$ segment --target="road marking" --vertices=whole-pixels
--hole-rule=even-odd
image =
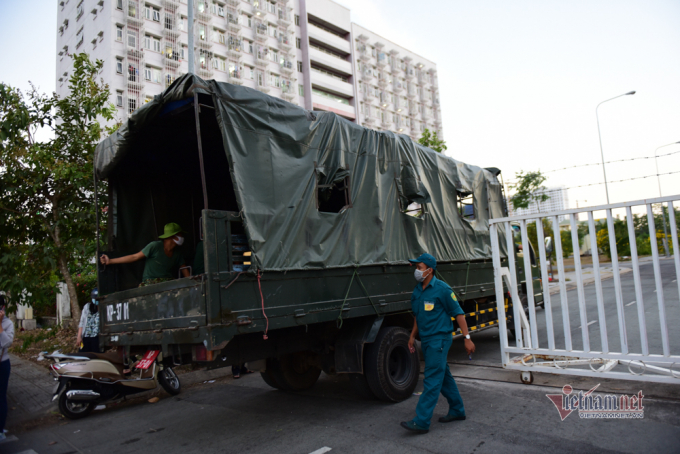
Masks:
[[[598,322],[595,319],[594,321],[589,322],[588,321],[587,326],[589,326],[593,324]],[[579,329],[583,326],[581,325],[576,329]]]
[[[636,301],[633,301],[627,304],[626,305],[626,306],[630,306],[636,303]]]
[[[323,447],[308,454],[323,454],[332,450],[332,448],[328,447]]]

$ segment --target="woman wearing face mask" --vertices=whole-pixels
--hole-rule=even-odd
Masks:
[[[172,270],[180,267],[182,274],[188,278],[190,274],[187,268],[182,268],[185,264],[183,256],[175,247],[183,245],[184,239],[183,231],[178,223],[170,223],[165,225],[164,230],[164,234],[159,236],[160,240],[149,243],[143,250],[138,253],[112,259],[105,255],[101,255],[101,263],[106,265],[111,264],[116,264],[131,263],[146,258],[142,279],[140,287],[162,282],[173,279]]]
[[[81,317],[78,329],[77,344],[80,348],[79,351],[83,352],[100,353],[98,336],[99,332],[99,323],[98,302],[96,298],[98,297],[98,291],[96,288],[90,293],[91,301],[84,306]]]

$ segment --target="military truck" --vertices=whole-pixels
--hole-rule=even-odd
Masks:
[[[183,253],[193,275],[159,283],[139,288],[143,263],[99,266],[98,277],[102,300],[100,342],[127,355],[160,349],[165,367],[193,362],[211,368],[248,363],[271,387],[294,392],[311,387],[323,371],[328,374],[347,374],[359,392],[387,401],[400,401],[412,395],[419,376],[419,353],[410,353],[407,344],[413,321],[409,299],[416,282],[407,260],[428,251],[438,258],[437,276],[454,288],[472,333],[498,325],[488,220],[507,214],[498,169],[481,169],[420,146],[405,135],[367,129],[329,112],[310,111],[252,89],[186,75],[131,115],[118,131],[97,145],[94,167],[99,190],[105,179],[108,195],[106,247],[98,253],[116,257],[137,252],[161,233],[165,223],[178,222],[186,231]],[[541,281],[535,281],[537,301],[541,301]]]

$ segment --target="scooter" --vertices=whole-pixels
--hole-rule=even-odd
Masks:
[[[57,383],[54,388],[52,401],[58,400],[59,411],[67,418],[72,419],[85,418],[96,406],[118,400],[130,395],[156,389],[159,383],[171,395],[178,395],[182,387],[179,379],[171,367],[163,367],[159,351],[151,350],[140,360],[135,363],[135,358],[125,358],[117,353],[84,353],[64,354],[57,352],[43,357],[54,360],[49,370]]]

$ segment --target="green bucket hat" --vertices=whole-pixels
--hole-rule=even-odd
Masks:
[[[164,226],[164,234],[159,236],[160,239],[164,239],[169,238],[178,234],[179,233],[185,233],[181,228],[179,224],[175,223],[169,223]]]

